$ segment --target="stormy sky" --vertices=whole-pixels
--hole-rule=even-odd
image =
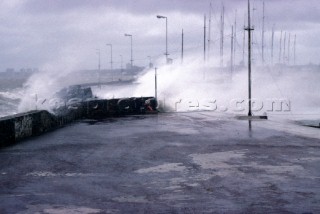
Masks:
[[[231,25],[234,25],[235,15],[237,22],[237,33],[236,50],[238,63],[242,55],[242,47],[243,29],[247,4],[246,0],[227,0],[223,1],[207,0],[70,0],[2,0],[0,4],[0,47],[0,72],[8,68],[39,68],[78,69],[96,69],[98,65],[97,49],[101,50],[101,65],[102,69],[110,67],[110,48],[105,45],[110,42],[113,46],[113,55],[114,67],[120,67],[120,55],[122,55],[124,63],[128,63],[130,59],[130,38],[124,36],[125,32],[133,35],[133,52],[134,64],[143,66],[147,65],[149,55],[153,60],[163,56],[165,49],[165,20],[155,18],[158,14],[168,17],[169,54],[176,61],[180,55],[181,31],[184,28],[185,36],[185,54],[201,53],[203,46],[203,17],[205,13],[209,19],[210,2],[212,3],[211,30],[211,53],[213,57],[218,56],[220,15],[222,3],[225,7],[225,55],[229,53]],[[270,60],[271,44],[271,27],[275,25],[274,50],[275,59],[279,54],[280,30],[291,35],[291,53],[293,49],[293,37],[297,35],[296,55],[298,64],[314,63],[319,65],[320,43],[320,4],[318,0],[265,0],[265,53],[267,60]],[[262,0],[252,0],[253,12],[253,23],[255,27],[254,38],[254,57],[257,62],[261,53]]]

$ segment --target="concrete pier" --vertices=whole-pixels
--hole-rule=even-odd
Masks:
[[[122,117],[115,119],[111,118],[103,120],[81,120],[66,127],[0,150],[0,213],[159,213],[312,213],[320,213],[320,134],[318,129],[301,126],[270,117],[269,120],[255,121],[238,120],[231,116],[207,112],[179,113]]]

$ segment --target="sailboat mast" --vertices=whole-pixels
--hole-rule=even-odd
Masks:
[[[204,15],[204,63],[206,60],[206,15]]]
[[[285,31],[284,38],[284,43],[283,41],[284,45],[283,56],[283,63],[286,64],[286,33]]]
[[[262,63],[263,65],[265,61],[264,56],[264,35],[265,31],[264,26],[265,28],[265,3],[263,0],[263,10],[262,25]]]
[[[245,22],[246,16],[244,16],[244,23],[243,38],[243,45],[242,60],[243,64],[245,64],[244,60],[245,58],[244,59],[245,49]]]
[[[234,31],[233,46],[233,65],[237,64],[236,63],[236,43],[237,39],[236,41],[237,35],[237,26],[236,28],[237,24],[237,19],[236,21],[237,17],[237,9],[235,12],[235,18],[234,27]]]
[[[224,51],[223,53],[224,43],[224,5],[222,5],[222,10],[220,20],[221,18],[220,22],[221,20],[220,38],[220,67],[223,67],[223,59]]]
[[[231,42],[231,52],[230,57],[231,55],[230,60],[230,68],[231,74],[232,76],[234,61],[233,55],[234,49],[234,30],[233,32],[234,28],[232,25]]]
[[[280,45],[279,56],[279,63],[281,63],[282,49],[282,31],[281,29],[280,39],[280,43],[279,47]]]
[[[184,33],[182,28],[181,42],[181,63],[183,63],[184,53]]]
[[[272,29],[271,44],[271,65],[273,65],[274,51],[274,30],[275,26],[273,25]]]
[[[291,43],[290,45],[291,41],[291,35],[289,32],[288,46],[288,58],[287,56],[288,60],[288,64],[290,64],[290,51]]]
[[[211,12],[212,8],[211,2],[210,1],[209,16],[208,31],[208,47],[207,56],[208,60],[210,59],[211,43],[211,20],[212,16]]]
[[[296,34],[294,37],[294,65],[296,65]]]

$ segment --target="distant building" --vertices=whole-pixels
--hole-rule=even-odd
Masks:
[[[13,68],[8,68],[7,67],[6,72],[15,72],[15,69]]]

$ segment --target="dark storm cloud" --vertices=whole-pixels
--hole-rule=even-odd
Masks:
[[[25,3],[25,7],[28,11],[32,12],[45,13],[59,13],[63,12],[77,9],[82,8],[92,9],[102,7],[109,7],[123,11],[131,12],[132,13],[147,14],[164,11],[170,12],[171,11],[179,11],[184,12],[203,13],[208,10],[210,1],[214,7],[219,7],[223,2],[214,2],[207,0],[143,0],[67,0],[69,1],[61,0],[48,0],[44,1],[40,0],[30,0]],[[227,6],[231,6],[233,7],[245,3],[245,1],[228,0],[223,3]]]
[[[169,40],[169,52],[179,51],[181,29],[184,28],[187,50],[196,51],[201,51],[203,32],[203,15],[209,13],[210,1],[212,5],[212,40],[219,41],[220,11],[223,3],[225,7],[226,15],[225,19],[226,35],[228,35],[234,22],[235,11],[237,10],[238,32],[242,31],[244,23],[244,17],[247,12],[247,0],[227,0],[223,1],[211,0],[5,0],[0,2],[0,35],[2,39],[0,43],[1,50],[0,54],[2,70],[6,67],[27,66],[40,66],[50,61],[54,62],[58,55],[65,59],[65,53],[79,59],[83,67],[92,67],[95,63],[96,57],[93,50],[100,47],[103,52],[103,58],[107,56],[106,41],[114,44],[115,56],[122,54],[125,60],[128,60],[128,40],[122,34],[127,33],[134,33],[134,58],[144,59],[148,55],[163,55],[165,26],[163,21],[156,18],[157,14],[168,16]],[[320,3],[316,0],[265,0],[266,34],[269,35],[273,24],[277,30],[275,37],[279,41],[279,31],[283,30],[297,35],[301,52],[308,61],[318,62],[317,52],[320,48],[318,37],[313,35],[319,35]],[[252,0],[251,3],[254,8],[253,21],[255,28],[255,37],[259,43],[261,31],[262,9],[262,0]],[[214,49],[218,49],[218,42],[212,45]],[[311,49],[313,53],[308,53]]]
[[[223,1],[201,0],[122,0],[48,0],[29,0],[24,2],[24,11],[34,14],[49,13],[59,14],[80,9],[94,10],[104,8],[111,8],[123,12],[141,14],[152,14],[162,12],[178,11],[184,13],[194,13],[201,14],[208,13],[210,2],[212,5],[212,10],[219,14],[223,3],[227,13],[233,13],[237,9],[246,11],[247,1],[245,0],[227,0]],[[280,23],[308,22],[318,22],[320,19],[320,4],[318,0],[264,0],[266,7],[266,15],[269,22]],[[263,0],[256,0],[251,1],[252,7],[256,8],[256,13],[261,13]]]

